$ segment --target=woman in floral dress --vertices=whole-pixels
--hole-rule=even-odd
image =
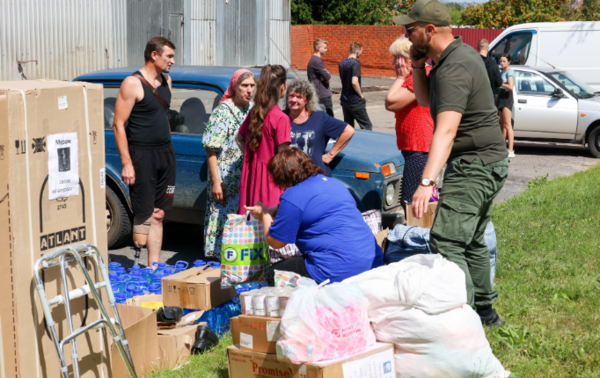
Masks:
[[[252,101],[256,80],[254,76],[249,70],[241,69],[236,71],[231,79],[230,85],[219,104],[214,110],[210,118],[203,136],[203,146],[206,150],[209,170],[208,181],[207,209],[205,219],[205,243],[204,248],[206,257],[220,258],[223,230],[228,214],[236,214],[239,208],[240,196],[240,185],[243,163],[243,153],[235,142],[235,135],[253,105]]]

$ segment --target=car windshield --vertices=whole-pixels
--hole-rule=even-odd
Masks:
[[[597,95],[596,91],[593,88],[570,73],[563,71],[558,72],[552,72],[547,74],[551,79],[561,85],[572,93],[578,98],[589,98]]]

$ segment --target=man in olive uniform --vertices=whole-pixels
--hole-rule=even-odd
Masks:
[[[417,0],[408,14],[394,18],[394,23],[406,26],[406,36],[412,41],[411,54],[413,69],[414,91],[419,104],[429,108],[436,126],[427,163],[422,176],[422,183],[413,196],[413,214],[419,219],[426,210],[432,194],[433,183],[444,165],[448,164],[444,179],[430,241],[431,250],[456,263],[465,272],[468,304],[477,311],[483,323],[490,326],[502,326],[503,322],[492,307],[498,295],[490,283],[490,261],[484,238],[485,228],[490,219],[493,200],[505,183],[508,173],[508,151],[500,129],[498,113],[483,61],[473,48],[463,43],[461,37],[453,37],[450,25],[450,16],[446,6],[436,0]],[[434,67],[427,77],[424,67],[428,58],[434,62]]]

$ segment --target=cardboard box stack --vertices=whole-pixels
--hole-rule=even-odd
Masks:
[[[0,82],[0,262],[0,286],[3,290],[3,298],[0,302],[0,362],[0,377],[57,378],[61,376],[59,359],[53,341],[49,336],[34,283],[33,268],[35,261],[45,253],[61,246],[82,242],[97,245],[107,263],[106,219],[105,208],[103,92],[102,85],[45,80]],[[81,377],[109,377],[109,343],[105,332],[95,331],[77,339]],[[79,327],[84,321],[88,324],[99,318],[99,311],[94,299],[80,298],[71,302],[74,326]],[[45,288],[48,299],[62,293],[62,282],[58,268],[51,268],[45,272]],[[64,308],[54,307],[52,312],[60,338],[65,338],[68,328]],[[80,268],[68,270],[70,288],[82,286],[84,282]],[[71,365],[71,346],[65,346],[66,364]]]

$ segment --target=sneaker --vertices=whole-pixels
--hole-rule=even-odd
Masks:
[[[490,307],[489,308],[482,311],[477,311],[479,315],[483,325],[490,327],[501,327],[504,325],[504,321],[498,315],[495,310]]]
[[[515,156],[514,150],[512,151],[509,150],[508,153],[509,153],[508,156],[510,158],[514,158]]]

